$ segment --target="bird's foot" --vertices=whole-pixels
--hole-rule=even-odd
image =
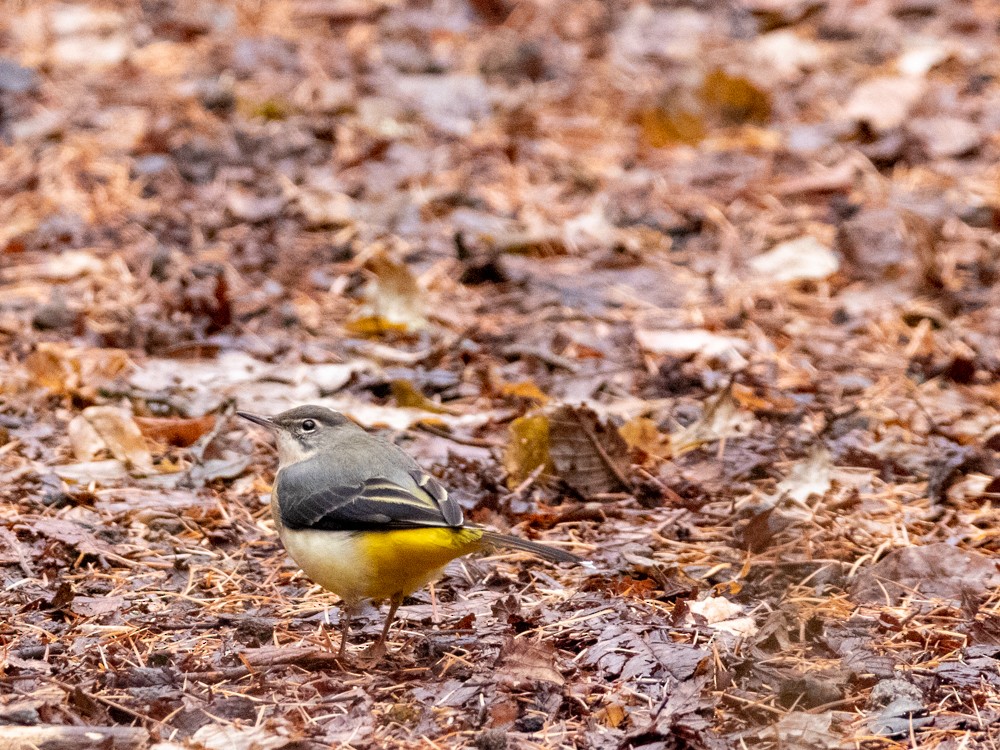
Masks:
[[[362,657],[371,664],[375,664],[382,660],[386,653],[386,646],[384,641],[380,639],[374,643],[363,652]]]

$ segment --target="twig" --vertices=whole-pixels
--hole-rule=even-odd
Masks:
[[[510,358],[535,358],[555,368],[563,369],[575,374],[580,367],[575,362],[545,349],[538,347],[519,345],[511,345],[503,349],[501,353],[504,356]]]
[[[38,725],[36,726],[0,726],[0,750],[82,750],[89,748],[104,750],[141,750],[149,745],[149,731],[140,727],[100,726]]]
[[[500,448],[504,445],[502,442],[492,440],[457,436],[447,431],[427,423],[420,422],[416,424],[416,428],[422,431],[448,440],[457,444],[489,449]]]

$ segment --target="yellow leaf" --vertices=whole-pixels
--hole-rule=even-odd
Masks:
[[[706,137],[707,131],[703,119],[697,114],[681,109],[669,110],[663,107],[654,107],[641,112],[639,118],[640,129],[647,143],[654,148],[662,148],[677,145],[696,145]]]
[[[504,455],[504,466],[508,473],[508,488],[514,489],[528,478],[540,466],[544,467],[543,473],[550,475],[553,471],[549,448],[549,419],[541,415],[529,415],[514,420],[510,426],[510,439]]]
[[[424,313],[423,292],[415,278],[407,266],[392,260],[383,253],[372,258],[366,266],[373,276],[366,290],[367,302],[355,317],[347,323],[347,329],[353,333],[368,335],[376,335],[388,332],[413,332],[424,328],[427,323]]]
[[[770,120],[772,107],[770,94],[760,88],[746,78],[729,74],[721,68],[716,68],[707,75],[701,89],[701,96],[706,105],[716,109],[724,122],[732,125],[749,123],[762,124]]]
[[[414,408],[438,414],[448,413],[446,409],[430,400],[415,387],[411,382],[402,379],[392,380],[390,387],[392,394],[397,406],[404,408]]]
[[[79,384],[78,369],[75,362],[64,357],[62,351],[53,345],[41,344],[25,361],[25,367],[35,385],[42,387],[54,393],[62,395],[72,392]]]
[[[619,428],[619,432],[630,448],[641,450],[647,454],[661,458],[665,458],[671,455],[670,438],[659,431],[655,422],[649,418],[638,417],[631,420]]]
[[[766,411],[784,413],[791,413],[797,406],[794,400],[777,392],[762,394],[747,386],[740,384],[733,384],[731,391],[734,400],[744,409],[755,412]]]
[[[616,703],[612,703],[605,707],[599,714],[602,723],[612,728],[617,728],[626,720],[626,713],[624,707]]]
[[[355,318],[347,322],[345,327],[348,332],[359,335],[370,336],[377,336],[392,332],[401,333],[406,333],[409,329],[407,325],[402,323],[395,323],[381,316],[362,316],[364,317]]]
[[[536,401],[541,404],[545,403],[550,399],[533,381],[527,380],[514,383],[505,383],[502,385],[501,392],[504,396],[528,399]]]

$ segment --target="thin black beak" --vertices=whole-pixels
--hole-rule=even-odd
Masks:
[[[240,417],[270,429],[274,429],[276,426],[271,418],[250,413],[241,411],[237,411],[236,414]]]

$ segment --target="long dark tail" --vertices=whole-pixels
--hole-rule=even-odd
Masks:
[[[489,544],[501,547],[506,547],[529,552],[551,561],[558,562],[565,562],[582,563],[583,559],[567,551],[527,540],[521,538],[492,531],[484,530],[482,540]]]

